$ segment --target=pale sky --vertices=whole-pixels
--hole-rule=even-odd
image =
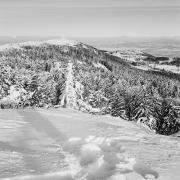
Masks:
[[[13,36],[41,36],[78,36],[76,37],[84,36],[88,37],[103,36],[109,37],[114,36],[180,36],[180,0],[0,0],[0,36],[8,35]]]

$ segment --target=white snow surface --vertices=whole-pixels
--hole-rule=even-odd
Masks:
[[[69,108],[75,108],[76,110],[77,106],[77,97],[76,92],[74,87],[75,83],[75,80],[73,70],[73,63],[71,62],[68,63],[67,72],[67,79],[65,85],[65,90],[64,95],[61,101],[61,106],[63,106]]]
[[[93,63],[94,67],[101,68],[102,68],[107,71],[108,70],[105,66],[100,63]]]
[[[136,159],[128,156],[122,146],[118,138],[108,138],[102,137],[90,136],[84,139],[77,137],[73,137],[67,140],[64,147],[61,147],[66,151],[62,151],[65,157],[65,161],[69,164],[69,169],[61,172],[35,176],[30,176],[16,177],[11,179],[14,180],[20,179],[25,180],[51,179],[55,179],[57,178],[67,180],[65,179],[84,180],[98,180],[103,179],[101,180],[127,179],[126,172],[134,172],[136,175],[139,174],[139,180],[143,180],[143,176],[146,180],[149,174],[153,179],[157,179],[159,175],[155,170],[153,170],[148,166],[142,163],[136,161]],[[136,180],[138,179],[129,179],[132,180]],[[7,178],[3,180],[9,180]]]
[[[178,139],[173,137],[167,137],[154,134],[144,129],[140,128],[137,124],[128,122],[120,119],[107,116],[95,116],[67,109],[61,108],[57,110],[10,110],[0,111],[0,178],[7,180],[97,180],[143,180],[147,179],[168,180],[179,180],[180,174],[178,168],[180,164],[179,153],[180,144]],[[11,127],[6,129],[6,126]]]

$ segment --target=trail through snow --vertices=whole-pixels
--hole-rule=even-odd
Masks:
[[[75,108],[75,109],[77,108],[76,97],[76,92],[74,86],[75,86],[73,71],[73,64],[70,60],[67,67],[67,72],[66,83],[64,93],[64,95],[61,102],[61,105],[68,108]]]

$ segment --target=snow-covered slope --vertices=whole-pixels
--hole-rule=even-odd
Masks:
[[[153,134],[141,128],[133,123],[125,121],[121,119],[108,116],[95,116],[62,108],[57,110],[44,110],[40,109],[34,110],[7,110],[0,112],[0,177],[4,180],[146,180],[179,180],[180,174],[179,170],[180,160],[180,155],[179,153],[180,143],[177,137],[167,137]]]

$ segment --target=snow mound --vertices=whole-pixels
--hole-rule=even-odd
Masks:
[[[80,157],[80,164],[83,166],[90,164],[97,161],[103,154],[103,153],[100,147],[94,144],[86,144],[81,148]]]
[[[109,138],[103,137],[89,136],[84,139],[76,137],[71,138],[66,142],[64,146],[64,150],[70,153],[74,156],[78,168],[74,167],[74,169],[79,169],[76,175],[72,178],[77,179],[82,179],[82,176],[86,180],[97,180],[101,179],[106,180],[116,180],[116,179],[120,180],[127,179],[126,176],[132,173],[137,174],[137,177],[141,177],[143,179],[147,179],[151,176],[154,180],[158,178],[158,173],[145,164],[136,160],[135,158],[129,156],[124,147],[121,145],[122,139],[116,138]],[[132,178],[127,178],[130,180],[137,180]],[[72,164],[72,161],[68,163],[68,164]]]
[[[147,165],[142,162],[137,161],[135,162],[134,162],[133,166],[133,170],[137,173],[141,175],[143,178],[148,179],[150,178],[153,179],[155,178],[156,180],[159,176],[159,175],[156,171],[152,169]]]
[[[94,67],[99,68],[101,68],[107,71],[108,70],[105,66],[100,63],[93,63]]]

